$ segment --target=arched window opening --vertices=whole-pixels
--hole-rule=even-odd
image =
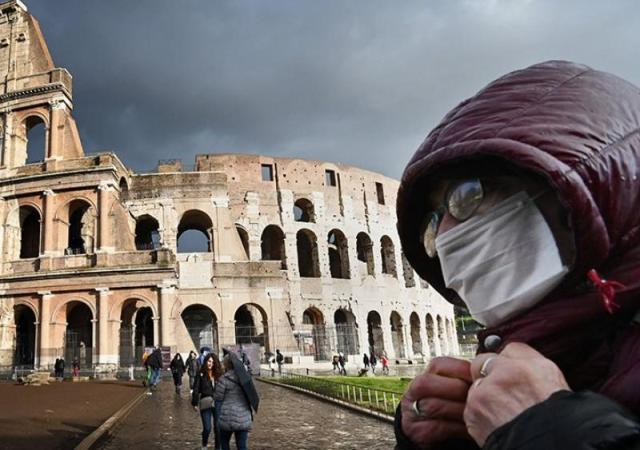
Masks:
[[[136,250],[152,250],[160,247],[160,238],[158,221],[154,218],[148,215],[144,215],[136,219],[135,240]]]
[[[405,346],[403,328],[403,324],[402,319],[398,312],[394,311],[391,314],[390,319],[391,333],[392,343],[396,357],[397,358],[406,358],[405,350]]]
[[[31,207],[24,206],[21,207],[19,212],[20,216],[20,229],[21,233],[20,240],[20,258],[35,258],[39,256],[40,250],[40,216],[37,210]]]
[[[356,241],[357,251],[357,259],[364,264],[362,265],[366,267],[366,274],[370,276],[375,276],[374,262],[373,245],[371,240],[367,234],[362,232],[357,235]],[[365,273],[365,270],[361,270],[360,273]]]
[[[314,307],[310,307],[305,310],[303,314],[303,323],[301,331],[297,332],[296,336],[298,340],[299,347],[304,355],[313,355],[316,361],[327,360],[331,358],[331,352],[329,340],[327,333],[323,315],[321,311]]]
[[[16,367],[25,369],[32,368],[34,364],[35,354],[36,317],[33,311],[28,307],[24,305],[17,305],[14,308],[15,334],[16,332],[13,363]]]
[[[298,222],[315,222],[314,208],[313,204],[310,200],[303,198],[296,200],[293,208],[294,216],[294,220]]]
[[[410,288],[416,286],[414,271],[404,253],[403,251],[402,255],[402,259],[403,275],[405,283],[405,287]]]
[[[201,305],[191,305],[182,312],[181,316],[193,343],[193,348],[198,350],[204,347],[209,347],[213,352],[218,353],[218,332],[217,319],[212,310],[205,306]]]
[[[38,163],[44,161],[46,157],[46,150],[47,146],[46,139],[46,126],[43,120],[37,116],[30,116],[24,121],[26,141],[26,164]]]
[[[420,333],[420,319],[417,313],[413,312],[410,317],[411,338],[412,342],[412,351],[414,355],[418,355],[422,356],[422,345]]]
[[[429,348],[430,356],[434,357],[437,356],[437,351],[435,343],[435,330],[433,318],[430,314],[426,314],[426,320],[427,340]]]
[[[336,336],[336,347],[337,351],[346,355],[355,355],[359,353],[357,327],[355,317],[350,311],[340,308],[334,314],[334,320]]]
[[[367,326],[369,350],[370,354],[375,354],[378,358],[385,351],[384,346],[382,323],[380,314],[376,311],[369,311],[367,318]]]
[[[68,246],[65,253],[72,255],[89,253],[93,252],[93,248],[95,224],[95,219],[92,208],[87,202],[80,200],[74,200],[69,206]]]
[[[120,194],[120,198],[125,201],[129,199],[129,187],[127,182],[125,178],[123,176],[120,180],[119,184]]]
[[[381,249],[382,273],[391,275],[397,278],[395,255],[394,247],[393,243],[389,237],[385,235],[380,239]]]
[[[66,320],[67,324],[65,335],[65,360],[69,366],[77,359],[81,369],[92,368],[93,338],[93,329],[92,324],[93,316],[91,310],[86,304],[79,302],[70,302],[67,306],[67,316]]]
[[[264,230],[261,237],[261,260],[277,260],[281,261],[283,269],[286,269],[285,246],[284,242],[285,238],[284,234],[278,226],[274,225],[269,225]]]
[[[213,226],[210,217],[202,211],[194,210],[189,210],[182,217],[178,227],[177,240],[177,249],[178,253],[205,253],[213,251],[211,239],[211,235]]]
[[[328,235],[328,246],[330,269],[332,278],[346,279],[350,278],[349,260],[348,253],[348,243],[346,238],[340,230],[331,230]]]
[[[238,234],[244,250],[246,256],[248,260],[250,259],[249,238],[249,236],[246,230],[242,227],[238,225],[236,225],[236,230]]]
[[[309,230],[300,230],[296,235],[298,262],[300,277],[316,278],[320,277],[320,273],[318,253],[318,248],[315,234]]]
[[[257,344],[265,350],[268,350],[268,329],[266,312],[259,307],[253,304],[244,304],[237,309],[234,316],[235,328],[236,344],[240,345],[245,344]]]
[[[124,304],[121,313],[121,321],[119,335],[120,346],[119,349],[119,363],[121,367],[138,366],[142,365],[142,357],[146,348],[154,346],[154,332],[153,313],[150,307],[144,306],[144,303],[136,299],[127,299]]]

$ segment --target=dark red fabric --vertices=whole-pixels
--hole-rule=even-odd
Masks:
[[[445,288],[438,259],[428,258],[421,244],[420,233],[426,209],[425,199],[428,182],[441,173],[459,166],[507,171],[511,168],[533,172],[545,178],[570,213],[571,226],[575,234],[576,257],[574,266],[566,281],[533,309],[497,328],[481,333],[480,339],[489,334],[501,335],[504,345],[512,341],[527,342],[559,364],[573,389],[589,388],[601,391],[640,412],[640,346],[637,333],[624,331],[640,305],[640,176],[640,89],[618,77],[570,62],[550,61],[505,75],[453,109],[423,142],[405,169],[397,199],[398,229],[404,253],[418,273],[451,302],[461,302],[456,293]],[[603,305],[601,293],[588,281],[586,273],[593,268],[604,278],[622,283],[626,287],[617,289],[615,302],[622,307],[610,314]]]

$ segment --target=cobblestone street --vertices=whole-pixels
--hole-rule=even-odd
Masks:
[[[329,449],[392,449],[395,441],[391,424],[358,414],[319,400],[278,387],[255,381],[261,397],[260,411],[256,416],[249,440],[249,448],[253,450],[272,449],[302,450]],[[165,379],[157,392],[149,396],[132,411],[115,433],[101,448],[105,450],[130,449],[200,449],[201,417],[192,409],[185,387],[180,397],[174,393],[172,383]],[[213,436],[209,446],[213,449]]]

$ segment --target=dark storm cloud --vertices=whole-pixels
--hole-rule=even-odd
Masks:
[[[640,68],[635,57],[640,43],[640,9],[633,0],[616,2],[493,0],[446,1],[338,1],[90,0],[30,0],[25,3],[39,20],[56,64],[69,69],[74,77],[74,111],[86,152],[112,149],[135,170],[151,170],[158,159],[181,158],[189,165],[197,153],[243,152],[317,159],[348,163],[397,177],[415,148],[449,109],[503,73],[548,59],[570,59],[609,71],[639,84]]]

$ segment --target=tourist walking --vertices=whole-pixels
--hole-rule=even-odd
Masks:
[[[200,364],[198,362],[198,358],[196,353],[192,350],[189,355],[185,363],[186,368],[189,379],[189,385],[190,393],[193,393],[193,388],[194,382],[196,375],[200,368]]]
[[[151,376],[149,382],[149,386],[151,390],[155,390],[160,379],[160,370],[162,367],[162,356],[161,351],[157,346],[153,351],[147,358],[145,361],[145,366],[149,368],[151,372]]]
[[[284,357],[282,353],[281,353],[279,349],[277,349],[276,352],[276,361],[278,368],[278,373],[281,374],[282,372],[282,366],[284,362]]]
[[[344,355],[341,353],[340,352],[338,357],[339,369],[339,374],[342,375],[346,376],[347,374],[345,366],[345,362],[346,363]]]
[[[176,394],[180,394],[180,390],[182,385],[182,380],[185,370],[185,366],[184,362],[180,353],[178,352],[171,361],[170,365],[170,369],[172,373],[175,389]]]
[[[54,367],[55,375],[56,378],[62,379],[64,376],[64,372],[65,362],[63,358],[64,357],[61,357],[56,359]]]
[[[73,377],[78,377],[80,374],[80,364],[78,358],[74,358],[72,362],[72,373]]]
[[[388,367],[389,361],[385,354],[382,354],[380,358],[382,366],[382,373],[386,375],[389,375],[389,365]]]
[[[370,366],[370,361],[368,355],[365,353],[363,356],[363,361],[364,369],[366,369],[368,370]]]
[[[334,355],[332,359],[333,371],[339,370],[339,368],[338,355]]]
[[[241,386],[232,364],[231,358],[228,354],[223,360],[224,375],[217,381],[214,397],[217,405],[219,405],[218,422],[222,450],[229,450],[231,436],[235,434],[236,446],[237,450],[248,450],[248,434],[251,428],[252,420],[252,415],[251,406]]]
[[[375,369],[377,364],[377,360],[374,352],[372,352],[370,353],[370,357],[369,359],[372,372],[372,374],[375,374]]]
[[[208,353],[204,360],[202,365],[196,373],[194,381],[191,402],[195,410],[200,412],[201,419],[203,428],[202,433],[202,450],[206,449],[207,444],[212,431],[214,432],[214,449],[220,450],[220,446],[219,431],[217,423],[218,412],[215,408],[214,398],[215,386],[217,381],[222,374],[222,369],[218,357],[212,353]]]

